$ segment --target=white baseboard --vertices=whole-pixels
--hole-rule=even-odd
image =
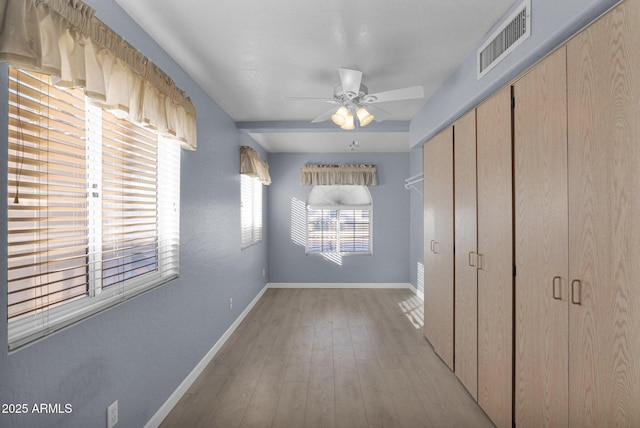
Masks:
[[[268,283],[267,288],[353,288],[372,289],[387,288],[416,289],[409,283]]]
[[[416,294],[418,294],[419,291],[418,290],[415,286],[412,285],[414,284],[408,283],[408,287],[406,288],[408,288],[413,292]]]
[[[181,383],[178,387],[163,404],[149,421],[145,424],[145,428],[157,428],[162,422],[210,362],[243,320],[269,287],[267,283],[245,309],[197,365]]]
[[[420,290],[412,284],[409,284],[409,288],[415,293],[417,297],[424,301],[424,292]]]

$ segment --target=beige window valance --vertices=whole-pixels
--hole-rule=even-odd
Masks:
[[[196,112],[193,103],[164,72],[97,18],[94,10],[79,0],[0,0],[0,61],[5,61],[16,67],[53,75],[55,85],[63,87],[81,87],[92,101],[135,123],[142,124],[168,137],[179,140],[185,148],[195,150],[197,144],[196,131]]]
[[[260,156],[254,149],[248,146],[240,146],[240,174],[248,175],[249,176],[259,178],[264,185],[270,185],[271,181],[268,164]]]
[[[300,185],[357,185],[374,186],[378,184],[376,166],[370,165],[306,165],[301,168],[301,174]]]

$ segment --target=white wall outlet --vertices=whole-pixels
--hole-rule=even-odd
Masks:
[[[107,409],[107,428],[111,428],[115,426],[118,422],[118,400],[115,400]]]
[[[263,268],[262,273],[263,278],[266,277],[266,268]]]
[[[233,299],[231,298],[229,298],[229,309],[232,309],[233,305]]]

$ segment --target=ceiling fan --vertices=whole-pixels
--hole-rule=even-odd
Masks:
[[[362,82],[362,71],[339,68],[339,72],[341,84],[335,87],[333,98],[286,97],[290,99],[316,100],[341,105],[336,109],[335,107],[312,120],[312,123],[322,122],[330,119],[337,125],[344,129],[350,130],[355,128],[356,117],[361,128],[366,126],[374,120],[379,122],[391,116],[391,114],[373,105],[377,103],[422,98],[424,97],[424,91],[422,86],[415,86],[399,89],[369,94],[368,89]]]

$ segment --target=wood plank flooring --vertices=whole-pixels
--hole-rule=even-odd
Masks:
[[[422,302],[410,290],[396,289],[269,289],[163,422],[161,428],[181,427],[369,427],[492,427],[491,422],[423,337]]]

